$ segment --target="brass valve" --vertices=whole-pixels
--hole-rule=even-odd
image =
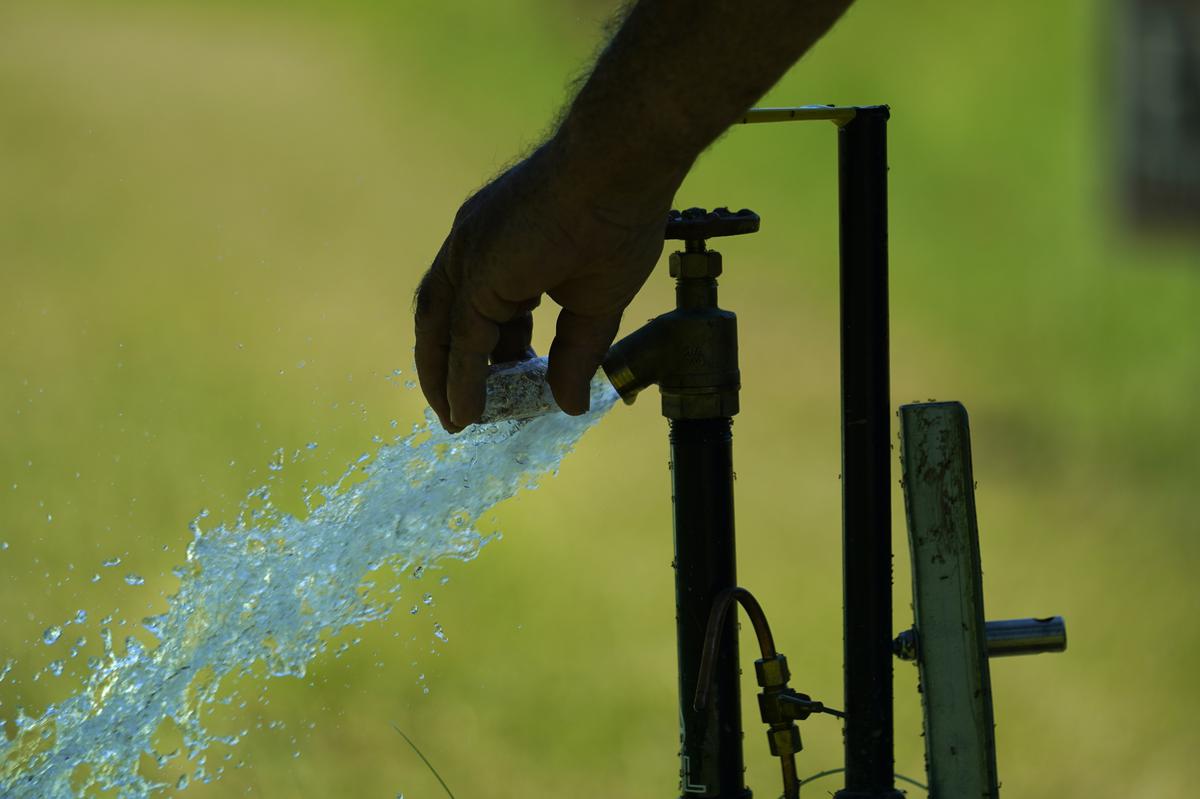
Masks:
[[[799,729],[795,722],[819,713],[845,718],[843,713],[790,688],[788,684],[791,676],[786,657],[776,651],[773,637],[761,606],[745,588],[735,587],[719,595],[711,611],[694,706],[700,708],[706,704],[711,686],[711,673],[721,629],[730,606],[737,602],[743,606],[757,636],[762,657],[754,662],[757,684],[763,689],[758,698],[762,721],[768,725],[767,737],[771,755],[780,757],[785,799],[799,799],[799,781],[794,756],[803,749]]]
[[[683,211],[671,211],[666,224],[665,238],[684,241],[684,249],[669,255],[669,273],[676,281],[676,309],[655,318],[613,346],[603,364],[607,377],[626,403],[632,403],[638,393],[651,385],[660,386],[663,415],[673,420],[733,417],[739,410],[740,373],[738,369],[736,315],[718,306],[716,278],[723,273],[721,253],[707,249],[706,239],[752,233],[759,229],[760,219],[756,213],[745,209],[735,212],[720,207],[711,211],[694,208]]]

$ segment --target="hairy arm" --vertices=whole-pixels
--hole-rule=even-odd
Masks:
[[[455,431],[477,421],[482,412],[488,363],[528,357],[533,310],[545,294],[561,306],[550,354],[549,381],[558,405],[568,413],[584,413],[588,407],[588,384],[616,334],[623,311],[649,275],[662,251],[665,216],[676,190],[700,153],[762,96],[837,20],[852,0],[642,0],[635,5],[600,57],[551,139],[473,196],[460,208],[448,236],[418,290],[415,313],[417,367],[423,393],[447,429]]]

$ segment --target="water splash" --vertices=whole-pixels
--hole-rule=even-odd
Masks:
[[[613,405],[616,395],[600,377],[592,383],[592,412],[576,418],[555,411],[544,381],[543,362],[514,368],[489,380],[487,419],[510,417],[477,425],[454,437],[445,434],[431,417],[411,435],[379,449],[373,459],[358,459],[335,484],[310,492],[306,519],[276,510],[265,487],[250,494],[256,512],[206,532],[195,521],[185,564],[173,570],[181,582],[165,613],[142,622],[158,644],[146,648],[132,635],[118,652],[108,625],[101,629],[105,657],[89,659],[89,671],[80,690],[33,718],[20,711],[13,721],[16,737],[6,742],[0,735],[0,795],[17,799],[67,799],[100,790],[131,798],[188,785],[187,775],[164,783],[141,774],[138,762],[144,753],[162,768],[181,756],[202,764],[190,781],[210,781],[221,773],[204,771],[204,752],[214,745],[235,746],[248,731],[219,735],[208,727],[216,704],[230,701],[221,691],[230,678],[303,677],[310,661],[343,629],[388,617],[399,598],[399,584],[382,593],[369,589],[387,567],[417,576],[427,564],[442,558],[473,559],[486,540],[474,524],[488,509],[555,469],[581,435]],[[156,751],[161,731],[172,725],[182,737],[184,750]],[[63,631],[51,627],[44,637],[55,644]],[[446,641],[445,632],[435,623],[434,636]]]

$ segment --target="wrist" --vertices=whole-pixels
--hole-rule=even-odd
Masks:
[[[613,130],[613,122],[592,125],[572,111],[543,147],[544,156],[559,178],[564,190],[573,195],[587,207],[617,222],[640,224],[655,220],[669,209],[675,194],[697,156],[662,139],[657,141],[642,125],[635,133]]]

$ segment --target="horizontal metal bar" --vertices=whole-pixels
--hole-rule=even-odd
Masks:
[[[987,650],[989,657],[1020,655],[1061,652],[1066,651],[1067,643],[1065,621],[1060,615],[1048,618],[1032,618],[986,622]]]
[[[811,105],[807,106],[771,108],[752,108],[739,120],[739,124],[748,124],[793,121],[810,121],[817,120],[832,121],[841,126],[855,118],[858,109],[855,107]]]
[[[1029,618],[986,622],[985,629],[988,657],[994,657],[1064,652],[1067,647],[1065,620],[1060,616],[1045,618]],[[900,634],[893,643],[894,652],[899,659],[907,661],[915,660],[918,652],[918,641],[916,631],[911,629]]]

